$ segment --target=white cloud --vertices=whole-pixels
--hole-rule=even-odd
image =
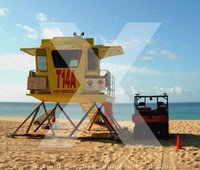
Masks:
[[[26,25],[17,24],[16,26],[25,30],[26,31],[26,35],[28,39],[34,40],[38,38],[38,34],[36,30],[33,28]]]
[[[157,86],[154,86],[153,89],[157,92],[155,93],[159,94],[165,93],[172,94],[180,95],[186,92],[185,91],[182,87],[177,86],[169,88],[165,88]]]
[[[162,50],[158,51],[154,50],[149,50],[151,51],[147,51],[146,54],[153,56],[161,56],[169,59],[176,60],[181,58],[181,57],[172,52],[168,50]]]
[[[151,51],[147,51],[146,54],[154,56],[155,55],[159,55],[160,53],[159,52],[154,50],[149,50]]]
[[[58,28],[43,28],[42,31],[42,38],[52,38],[62,36],[64,36],[64,33]]]
[[[154,60],[154,57],[150,56],[144,56],[139,58],[142,60],[145,61],[150,61]]]
[[[121,88],[117,90],[116,89],[115,94],[120,96],[122,95],[125,95],[125,90]]]
[[[27,78],[25,78],[23,82],[7,82],[1,81],[0,88],[0,101],[7,101],[11,102],[9,101],[26,102],[30,102],[37,101],[33,98],[28,96],[26,96],[27,90],[27,83],[25,79]]]
[[[7,8],[0,8],[0,16],[5,16],[9,11]]]
[[[125,89],[121,88],[115,90],[116,101],[120,103],[122,102],[126,102],[127,103],[132,102],[133,99],[135,94],[143,94],[147,93],[143,90],[140,90],[137,88],[133,86],[132,85],[129,89]]]
[[[144,66],[142,67],[131,66],[123,64],[119,64],[107,63],[102,63],[102,69],[109,70],[110,70],[110,72],[117,75],[117,74],[122,73],[128,73],[126,72],[137,74],[145,75],[158,76],[162,76],[167,74],[165,73],[164,73],[158,70],[154,70],[150,68]]]
[[[0,70],[10,70],[27,71],[33,69],[35,69],[35,66],[34,57],[31,56],[26,54],[6,53],[8,54],[0,54],[0,60],[1,58],[0,66]]]
[[[131,66],[123,64],[116,64],[110,63],[106,62],[108,63],[101,63],[101,68],[104,70],[108,70],[112,72],[113,73],[126,73],[131,67]]]
[[[158,76],[163,76],[164,75],[163,72],[162,72],[158,70],[154,70],[144,66],[145,67],[132,67],[130,71],[131,72],[137,74],[145,75]]]
[[[131,86],[130,89],[132,95],[139,94],[144,94],[147,93],[143,90],[141,90],[135,87],[136,86]]]
[[[100,34],[99,38],[103,43],[108,44],[106,43],[113,45],[119,44],[123,46],[123,48],[126,52],[126,54],[128,50],[133,56],[133,54],[137,56],[138,56],[147,44],[151,44],[152,43],[151,40],[152,37],[159,27],[160,27],[161,23],[128,23],[124,25],[123,29],[119,33],[115,40],[108,39],[101,35]]]
[[[45,14],[43,13],[39,13],[36,15],[36,19],[40,22],[46,22],[47,20],[47,18]]]
[[[99,35],[98,38],[100,39],[101,43],[105,44],[106,45],[120,45],[122,46],[124,50],[141,50],[143,49],[145,45],[150,44],[151,44],[151,42],[148,38],[150,37],[144,37],[140,36],[134,37],[124,37],[124,39],[121,39],[111,40],[107,38],[102,35]]]
[[[130,103],[132,100],[132,96],[127,95],[126,90],[120,87],[118,88],[116,88],[115,91],[115,102],[118,103]]]

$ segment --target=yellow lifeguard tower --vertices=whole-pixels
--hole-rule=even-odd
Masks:
[[[56,37],[52,39],[42,39],[40,47],[32,48],[22,48],[21,50],[35,57],[36,66],[36,70],[30,70],[28,78],[27,88],[30,92],[26,94],[42,101],[39,105],[16,130],[12,135],[15,136],[23,134],[17,134],[17,132],[29,118],[32,118],[31,122],[25,134],[22,135],[30,135],[29,131],[35,120],[41,105],[45,109],[46,118],[35,128],[34,133],[38,130],[45,121],[47,121],[50,128],[52,127],[51,119],[55,116],[55,111],[58,107],[63,112],[74,128],[70,134],[71,137],[79,127],[86,117],[89,117],[91,122],[89,130],[94,123],[103,122],[106,124],[109,131],[117,133],[116,129],[120,128],[118,124],[112,115],[112,106],[115,96],[115,83],[113,75],[107,70],[100,70],[100,63],[101,59],[121,54],[123,54],[123,50],[121,46],[114,46],[94,45],[94,38],[84,38],[82,33],[79,37],[76,33],[71,37]],[[77,125],[75,125],[64,110],[59,103],[79,103],[86,112],[84,116]],[[45,102],[52,102],[56,103],[54,108],[49,113],[45,106]],[[103,107],[105,111],[101,111]]]

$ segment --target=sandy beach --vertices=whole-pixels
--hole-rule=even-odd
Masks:
[[[14,138],[7,137],[7,134],[12,133],[19,125],[22,120],[21,118],[2,118],[0,120],[0,169],[171,169],[181,169],[179,170],[188,169],[199,169],[200,165],[200,120],[193,120],[189,121],[177,120],[170,121],[170,139],[166,141],[159,141],[161,145],[159,146],[127,145],[123,145],[122,143],[111,140],[100,139],[96,140],[80,140],[64,138],[40,139]],[[176,152],[176,135],[177,133],[181,134],[183,149]],[[119,125],[126,126],[130,131],[133,127],[133,123],[126,121],[121,121]],[[65,134],[67,130],[63,130],[61,134]],[[99,130],[98,133],[102,133]]]

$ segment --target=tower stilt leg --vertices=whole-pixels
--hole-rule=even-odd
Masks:
[[[114,115],[110,114],[109,115],[112,120],[115,127],[118,131],[123,129],[121,127],[113,116]],[[104,106],[105,109],[108,114],[110,112],[106,109],[108,108]],[[105,105],[104,103],[103,105]]]
[[[99,113],[105,123],[107,128],[110,133],[112,133],[112,131],[116,132],[114,133],[117,134],[116,130],[115,130],[107,118],[102,112],[100,108],[99,111]]]
[[[24,122],[21,123],[21,124],[15,131],[12,135],[12,137],[14,137],[18,131],[27,121],[38,109],[39,111],[39,109],[43,103],[43,102],[39,104],[36,108],[24,121]]]
[[[90,130],[94,123],[96,119],[99,114],[97,112],[94,118],[91,123],[91,124],[88,129],[90,132]]]
[[[79,127],[85,119],[89,114],[94,107],[95,106],[95,102],[86,113],[84,116],[73,130],[70,134],[69,136],[72,137],[74,133],[78,130]]]
[[[26,133],[28,133],[35,119],[40,108],[39,106],[37,109],[38,110],[36,110],[34,115],[32,119],[30,124],[29,125],[27,130]]]
[[[35,132],[43,125],[45,121],[51,117],[54,113],[57,107],[57,104],[48,115],[48,113],[46,114],[47,116],[38,126],[34,131]],[[54,135],[54,132],[53,133]]]
[[[76,126],[75,125],[69,117],[64,110],[60,105],[58,102],[57,105],[62,112],[66,117],[75,129]]]
[[[45,111],[46,117],[47,117],[48,125],[50,129],[51,130],[53,135],[55,136],[55,134],[52,128],[52,125],[50,119],[51,121],[50,116],[50,114],[52,119],[52,117],[55,113],[55,112],[57,105],[56,103],[56,105],[52,112],[48,115],[48,113],[45,105],[43,102],[43,107]]]

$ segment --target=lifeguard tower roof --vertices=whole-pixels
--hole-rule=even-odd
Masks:
[[[81,36],[73,36],[71,37],[56,37],[52,39],[42,39],[40,47],[30,48],[21,48],[21,50],[35,57],[36,64],[36,68],[29,72],[28,80],[28,84],[27,88],[31,92],[27,94],[38,99],[42,101],[49,102],[70,102],[81,103],[104,102],[113,102],[115,97],[114,78],[112,74],[107,70],[101,70],[100,64],[100,60],[104,58],[118,55],[123,54],[123,50],[121,46],[116,46],[94,45],[94,38],[84,38]]]
[[[40,47],[30,48],[21,48],[22,51],[29,54],[29,55],[36,56],[36,51],[37,49],[48,48],[49,46],[60,45],[64,45],[70,38],[72,42],[76,41],[78,41],[77,42],[81,40],[86,41],[86,42],[90,47],[94,48],[98,48],[99,50],[99,55],[97,56],[99,59],[103,59],[104,58],[118,55],[123,54],[123,51],[122,46],[114,46],[96,45],[94,43],[94,38],[84,38],[84,39],[81,37],[55,37],[52,39],[42,39]]]

